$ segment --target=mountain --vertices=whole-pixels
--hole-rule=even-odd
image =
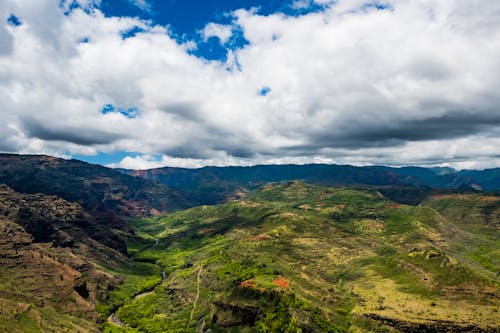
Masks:
[[[119,169],[122,173],[158,182],[183,192],[192,200],[198,204],[214,204],[241,197],[244,193],[270,182],[298,180],[313,184],[331,186],[345,186],[363,188],[379,188],[392,200],[403,203],[419,204],[426,196],[439,190],[448,190],[471,191],[480,190],[493,191],[500,190],[500,169],[493,169],[478,171],[457,171],[450,168],[436,168],[408,167],[396,168],[381,166],[358,167],[345,165],[333,165],[312,164],[308,165],[263,165],[248,167],[206,167],[198,169],[175,168],[169,167],[136,171]]]
[[[478,185],[482,190],[489,191],[496,191],[500,190],[500,168],[494,168],[496,169],[476,170],[464,170],[457,173],[460,175],[472,179],[474,183]]]
[[[264,165],[248,167],[207,167],[196,169],[173,168],[169,167],[149,170],[123,171],[131,175],[159,182],[168,186],[185,192],[187,196],[201,204],[213,204],[223,202],[229,199],[241,197],[242,192],[255,189],[269,182],[276,182],[294,180],[300,180],[310,183],[333,186],[393,186],[414,185],[418,183],[417,179],[411,177],[400,175],[390,170],[376,167],[357,167],[345,165],[332,165],[313,164],[309,165]]]
[[[167,168],[142,171],[115,170],[78,161],[42,156],[0,154],[0,332],[305,332],[498,332],[500,249],[500,196],[472,188],[496,188],[496,169],[481,171],[459,171],[440,169],[337,166],[333,165],[271,166],[188,169]],[[429,184],[437,184],[442,188],[432,188]]]
[[[38,331],[60,331],[62,325],[75,331],[88,332],[97,332],[100,317],[95,306],[106,299],[109,290],[121,281],[102,269],[101,265],[114,265],[126,263],[129,259],[125,256],[127,249],[125,243],[107,228],[100,225],[77,203],[71,203],[55,196],[48,196],[41,194],[23,194],[16,192],[4,185],[0,185],[0,309],[0,331],[11,332]]]
[[[439,175],[443,175],[455,173],[456,171],[455,169],[448,167],[430,167],[432,168],[427,168],[436,174]]]
[[[488,191],[496,191],[500,190],[500,168],[480,170],[464,170],[458,171],[448,168],[429,168],[431,169],[416,167],[404,167],[400,168],[387,168],[392,172],[396,173],[403,176],[416,178],[420,181],[422,185],[428,186],[433,188],[448,189],[458,189],[465,188]]]
[[[42,155],[22,155],[0,154],[0,184],[4,183],[16,191],[24,193],[39,193],[57,196],[71,202],[79,203],[83,208],[101,222],[119,228],[128,228],[121,217],[128,216],[145,216],[187,207],[191,205],[187,199],[179,192],[168,188],[163,185],[155,183],[139,178],[129,176],[112,169],[75,160],[68,160]]]
[[[100,332],[99,323],[106,319],[100,315],[100,308],[114,288],[126,278],[135,277],[145,282],[141,288],[147,287],[149,275],[156,269],[130,260],[123,235],[133,231],[127,220],[135,217],[156,215],[192,205],[182,194],[165,186],[142,179],[125,175],[115,170],[74,160],[66,160],[48,156],[0,154],[0,331],[13,332],[39,331],[46,332]]]
[[[136,261],[148,262],[162,268],[164,275],[154,287],[123,302],[109,301],[119,306],[107,308],[114,320],[104,324],[104,332],[113,332],[119,329],[129,332],[440,332],[498,332],[500,328],[498,309],[500,305],[500,258],[498,233],[500,229],[500,197],[482,194],[444,194],[430,196],[418,206],[401,205],[386,199],[375,190],[361,190],[315,186],[295,181],[268,185],[246,195],[243,199],[220,205],[197,207],[160,216],[132,221],[136,234],[126,239]],[[128,289],[135,282],[129,281],[117,289]]]

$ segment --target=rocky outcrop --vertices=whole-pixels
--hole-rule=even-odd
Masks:
[[[212,322],[216,324],[221,327],[248,326],[253,326],[259,318],[261,314],[260,309],[257,307],[246,306],[235,304],[231,304],[220,302],[214,302],[217,312],[213,314],[212,318]]]
[[[125,244],[109,230],[102,227],[77,203],[71,203],[57,197],[38,194],[27,195],[18,193],[4,185],[0,186],[0,299],[26,304],[32,304],[37,308],[53,307],[58,313],[76,316],[94,322],[101,320],[94,306],[106,297],[108,292],[119,280],[101,270],[95,263],[127,261]]]
[[[496,333],[500,332],[500,327],[481,327],[469,324],[467,325],[460,325],[454,322],[442,321],[432,321],[420,323],[410,322],[378,315],[378,314],[371,313],[364,315],[365,317],[396,329],[401,332],[406,333]]]
[[[126,231],[131,231],[130,227],[122,217],[127,216],[144,216],[153,215],[159,212],[192,206],[182,194],[163,185],[139,178],[126,175],[112,169],[75,160],[68,160],[42,155],[26,155],[0,154],[0,183],[4,183],[17,192],[36,194],[55,195],[65,200],[78,203],[102,224]]]
[[[41,194],[22,194],[14,191],[5,185],[0,185],[0,215],[7,219],[15,222],[21,226],[33,237],[33,241],[37,243],[43,243],[52,242],[55,246],[66,247],[73,247],[77,241],[84,242],[88,239],[92,239],[108,247],[116,250],[126,255],[126,246],[125,242],[99,223],[84,210],[79,204],[68,202],[55,196],[49,196]]]
[[[98,298],[103,297],[109,286],[116,282],[113,278],[100,271],[84,259],[74,254],[69,248],[51,247],[46,244],[33,243],[33,237],[17,224],[1,218],[0,223],[0,282],[2,286],[0,290],[0,297],[8,300],[31,304],[40,307],[52,307],[59,312],[73,315],[94,321],[99,319],[94,307]],[[87,291],[82,295],[82,286]]]

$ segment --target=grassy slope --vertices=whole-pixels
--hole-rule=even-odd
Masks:
[[[500,272],[500,197],[476,194],[478,195],[441,195],[432,197],[425,201],[424,205],[431,207],[440,213],[444,219],[452,221],[460,229],[461,233],[453,232],[448,236],[454,240],[450,250],[457,254],[462,260],[467,261],[483,273],[492,277],[497,277]]]
[[[99,328],[97,324],[91,322],[84,319],[62,313],[50,307],[42,307],[27,303],[0,298],[0,308],[2,311],[0,318],[0,332],[18,333],[19,332],[68,332],[68,333],[77,331],[82,333],[93,332],[99,332]]]
[[[350,331],[359,332],[396,330],[371,319],[373,315],[411,323],[428,323],[448,321],[462,325],[471,324],[481,327],[499,327],[498,312],[498,278],[495,274],[497,255],[493,250],[491,259],[477,259],[476,251],[492,244],[497,234],[488,223],[493,217],[486,217],[479,230],[460,223],[452,223],[454,217],[433,199],[419,207],[397,205],[372,192],[311,186],[293,182],[286,184],[267,186],[243,200],[223,205],[198,207],[152,219],[143,219],[132,222],[138,231],[129,241],[129,249],[139,261],[150,262],[149,271],[142,271],[111,294],[109,307],[103,310],[106,314],[118,307],[117,316],[130,327],[124,329],[109,323],[104,325],[105,332],[176,332],[197,331],[286,332],[296,332],[299,327],[304,331],[325,332]],[[139,298],[131,298],[141,291],[152,288],[153,292]],[[158,265],[164,269],[168,278],[161,283]],[[148,277],[147,289],[139,276]],[[470,244],[477,244],[472,249],[466,248]],[[157,245],[151,235],[159,239]]]

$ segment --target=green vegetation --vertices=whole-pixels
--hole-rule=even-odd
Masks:
[[[445,179],[428,170],[416,168],[391,169],[382,167],[355,168],[348,166],[268,166],[245,168],[166,169],[133,172],[172,186],[167,187],[98,166],[44,156],[0,155],[0,181],[12,186],[0,185],[0,332],[332,332],[499,331],[500,197],[471,192],[438,190],[411,186],[416,178],[431,186],[437,182],[445,188],[463,187],[471,182],[467,174]],[[317,184],[369,186],[370,190],[313,186],[296,181],[264,185],[269,181],[284,181],[297,178]],[[497,188],[498,169],[476,184]],[[197,207],[164,215],[160,213],[204,203],[220,205]]]
[[[31,304],[8,300],[0,298],[0,332],[22,332],[33,333],[42,331],[53,332],[71,332],[74,330],[81,332],[98,332],[98,325],[89,321],[66,314],[64,314],[49,307],[42,307]]]
[[[476,248],[460,252],[459,248],[480,238],[473,228],[467,229],[438,213],[433,200],[416,207],[394,204],[376,192],[321,187],[290,182],[285,184],[268,185],[238,201],[214,206],[202,206],[158,217],[131,221],[136,234],[127,236],[128,250],[134,257],[137,266],[132,269],[125,267],[119,273],[125,276],[125,283],[111,292],[107,304],[101,307],[101,314],[108,315],[114,311],[119,323],[106,322],[103,326],[105,332],[302,332],[388,331],[387,324],[372,318],[385,317],[408,323],[427,321],[454,321],[461,317],[462,322],[482,327],[498,327],[499,323],[492,314],[498,307],[498,281],[488,270],[494,265],[494,248],[491,239],[482,240]],[[480,263],[486,271],[476,269],[476,262]],[[479,321],[477,313],[485,313]]]
[[[500,274],[500,239],[499,235],[500,221],[500,200],[498,196],[491,196],[478,194],[472,195],[458,195],[447,195],[437,196],[426,200],[425,205],[431,207],[440,212],[445,219],[454,222],[453,227],[446,231],[445,236],[451,240],[450,251],[460,259],[470,264],[476,269],[493,278],[498,278]]]

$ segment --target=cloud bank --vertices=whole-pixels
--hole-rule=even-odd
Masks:
[[[201,38],[217,37],[224,45],[237,30],[249,43],[238,47],[228,46],[225,61],[208,60],[195,56],[196,41],[180,41],[165,27],[134,18],[104,16],[99,9],[99,1],[80,1],[80,8],[69,10],[51,0],[8,0],[0,2],[0,117],[0,151],[25,153],[44,153],[68,156],[124,151],[132,154],[114,166],[137,168],[168,165],[193,167],[207,165],[246,165],[258,163],[325,163],[450,165],[463,168],[500,166],[500,3],[487,0],[405,0],[380,2],[370,1],[296,1],[295,6],[321,5],[323,10],[297,16],[281,14],[259,15],[258,10],[238,10],[232,13],[232,24],[207,23]],[[102,112],[107,110],[137,110],[133,118],[122,112]],[[11,14],[20,19],[21,25],[8,24]]]

